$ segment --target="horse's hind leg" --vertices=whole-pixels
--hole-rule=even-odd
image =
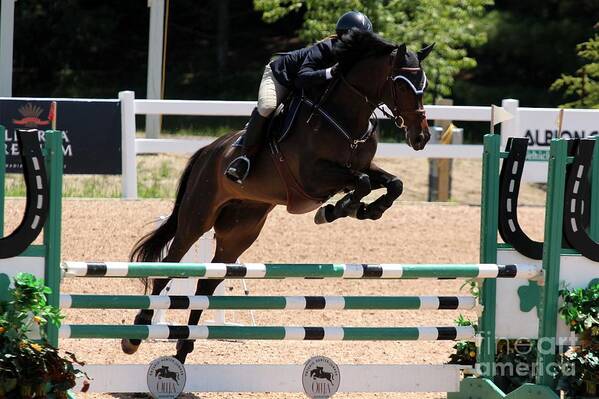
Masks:
[[[212,263],[235,263],[241,254],[247,250],[259,236],[268,214],[275,207],[270,204],[251,202],[236,202],[225,206],[220,213],[214,226],[216,241],[216,251]],[[216,287],[223,280],[199,280],[195,295],[212,295]],[[193,351],[194,345],[194,340],[180,340],[177,344],[177,353],[175,357],[183,363],[187,355]],[[188,325],[197,325],[202,315],[202,310],[191,310]]]
[[[216,209],[212,209],[209,205],[200,205],[196,203],[200,211],[183,206],[180,211],[178,221],[177,230],[163,262],[179,262],[197,240],[207,231],[212,227],[218,213]],[[155,310],[149,309],[142,309],[136,316],[134,320],[134,325],[150,325]],[[122,339],[121,346],[124,353],[131,354],[135,353],[142,341],[138,339]],[[166,278],[153,279],[151,295],[159,295],[165,287],[170,279]],[[188,215],[196,215],[193,218]]]

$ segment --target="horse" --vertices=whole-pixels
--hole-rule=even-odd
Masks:
[[[224,135],[191,156],[181,176],[172,213],[163,224],[140,239],[132,250],[131,261],[148,262],[178,262],[198,239],[211,228],[215,230],[216,249],[212,263],[234,263],[257,239],[269,214],[276,205],[285,205],[290,213],[301,214],[317,210],[314,220],[317,224],[328,223],[343,217],[378,220],[402,193],[404,185],[399,178],[377,166],[373,161],[377,146],[378,134],[372,114],[378,108],[394,121],[400,132],[405,134],[407,144],[415,150],[422,150],[430,138],[423,102],[426,75],[420,64],[432,50],[433,44],[415,52],[408,50],[405,44],[393,44],[372,33],[354,30],[337,43],[334,50],[338,61],[338,73],[323,87],[318,87],[300,94],[293,124],[284,140],[270,138],[253,161],[252,172],[241,185],[224,177],[225,167],[240,153],[235,143],[242,138],[244,130]],[[183,363],[194,347],[194,340],[179,339],[175,357]],[[199,280],[195,295],[211,295],[222,280]],[[122,339],[121,346],[124,353],[133,354],[138,348],[142,340]],[[154,311],[146,309],[135,315],[134,324],[149,325]],[[387,192],[366,205],[361,200],[372,191],[384,187]],[[168,282],[167,278],[153,279],[152,295],[158,295]],[[202,310],[191,310],[188,325],[198,324]],[[322,205],[341,191],[347,193],[334,204]],[[383,103],[391,112],[382,108]]]
[[[319,379],[325,379],[329,381],[331,383],[333,383],[333,374],[328,372],[324,372],[324,371],[323,367],[316,367],[315,369],[311,370],[309,374],[314,380]]]
[[[171,379],[177,383],[179,383],[178,378],[178,374],[175,372],[171,372],[167,366],[163,366],[155,371],[155,376],[165,379]]]

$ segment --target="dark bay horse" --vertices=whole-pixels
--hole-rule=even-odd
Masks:
[[[416,150],[423,150],[430,137],[422,100],[426,77],[420,63],[431,50],[431,45],[415,53],[406,49],[406,45],[394,45],[371,33],[354,31],[337,44],[335,50],[341,72],[327,86],[305,94],[288,137],[282,141],[270,140],[253,162],[252,172],[242,185],[235,183],[224,177],[225,168],[239,152],[234,144],[245,131],[231,133],[198,150],[190,159],[180,180],[173,210],[166,222],[138,242],[132,253],[131,261],[151,261],[178,262],[203,233],[214,227],[217,245],[212,263],[234,263],[257,239],[269,213],[277,205],[286,205],[290,213],[306,213],[319,208],[314,219],[318,224],[349,216],[365,219],[378,219],[402,193],[402,181],[375,165],[372,161],[376,151],[378,138],[370,118],[376,108],[384,104],[392,111],[391,117],[406,136],[406,143]],[[199,280],[196,295],[211,295],[221,280]],[[193,348],[193,340],[180,340],[177,344],[177,357],[182,363]],[[385,188],[387,192],[369,204],[365,204],[360,200],[374,189]],[[135,324],[150,324],[153,310],[141,310],[135,318]],[[141,340],[123,339],[122,348],[125,353],[135,353]],[[169,279],[154,279],[152,294],[159,295]],[[334,195],[344,191],[348,193],[334,205],[320,206]],[[202,311],[192,310],[188,323],[193,326],[199,322]],[[163,250],[168,246],[167,255],[162,259]]]

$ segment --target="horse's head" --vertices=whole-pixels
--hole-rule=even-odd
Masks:
[[[343,79],[372,106],[378,106],[384,104],[391,110],[393,115],[388,115],[405,134],[407,143],[416,150],[422,150],[430,139],[429,130],[423,105],[423,94],[427,84],[426,76],[420,64],[432,50],[433,45],[428,46],[416,53],[408,50],[404,44],[398,46],[384,40],[379,36],[370,32],[352,30],[337,43],[334,50],[340,63],[341,70],[347,72],[347,80]]]
[[[415,53],[409,50],[403,44],[391,53],[391,68],[383,87],[380,100],[392,111],[396,124],[400,129],[405,130],[406,141],[414,150],[422,150],[430,139],[430,134],[423,103],[423,94],[428,82],[421,63],[431,51],[434,45],[430,45]]]

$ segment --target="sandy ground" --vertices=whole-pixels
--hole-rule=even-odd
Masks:
[[[241,258],[242,262],[447,263],[478,262],[480,210],[479,206],[480,164],[471,161],[458,164],[454,185],[461,203],[433,204],[401,200],[379,221],[340,220],[330,225],[314,226],[312,214],[296,216],[288,214],[280,206],[273,211],[259,239]],[[339,363],[393,363],[438,364],[448,361],[454,343],[420,342],[344,342],[337,343],[265,341],[259,342],[204,341],[196,343],[196,350],[188,359],[188,363],[302,363],[315,354],[329,356]],[[62,260],[126,260],[133,243],[149,229],[153,218],[170,212],[171,200],[143,200],[137,201],[64,199],[63,206]],[[262,295],[444,295],[469,294],[464,290],[460,291],[463,281],[416,280],[412,281],[339,281],[282,280],[278,281],[249,281],[251,294]],[[390,311],[349,311],[341,312],[305,311],[255,311],[257,324],[264,325],[359,326],[428,326],[451,325],[460,312]],[[89,363],[147,363],[158,356],[174,354],[174,343],[144,343],[138,352],[131,356],[122,354],[117,340],[62,340],[61,348],[75,352],[79,358]],[[105,293],[122,294],[143,293],[139,281],[127,279],[71,279],[63,282],[61,291],[71,293]],[[92,320],[107,324],[131,324],[135,311],[109,310],[96,311],[70,310],[65,312],[69,323],[88,323]],[[520,207],[520,221],[535,240],[542,237],[544,208],[535,205]],[[186,397],[219,398],[298,398],[304,395],[278,394],[190,394]],[[422,195],[426,163],[419,162],[418,183],[404,177],[408,199]],[[444,398],[445,394],[417,394],[335,395],[340,398]],[[8,230],[19,221],[23,200],[11,199],[6,203]],[[528,186],[522,194],[533,203],[542,203],[542,190]],[[242,312],[227,312],[227,319],[243,323],[250,323],[249,313]],[[384,166],[405,170],[410,166],[392,161],[383,161]],[[229,283],[233,295],[243,295],[239,281]],[[173,311],[173,321],[185,324],[185,314]],[[111,398],[109,394],[81,394],[81,398]],[[465,312],[473,320],[474,312]]]

